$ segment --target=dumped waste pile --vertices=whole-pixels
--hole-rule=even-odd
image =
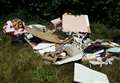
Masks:
[[[5,27],[6,26],[5,24],[4,29],[6,33],[11,32],[12,29],[12,33],[16,31],[17,32],[16,34],[14,33],[15,36],[17,33],[21,33],[20,31],[22,31],[22,34],[24,33],[24,38],[27,42],[33,49],[34,51],[42,56],[43,61],[53,64],[60,65],[71,62],[76,61],[83,62],[81,63],[88,62],[90,65],[91,68],[94,65],[99,65],[101,68],[103,64],[104,65],[112,65],[112,61],[115,59],[119,59],[120,57],[120,44],[109,40],[99,39],[94,40],[94,41],[89,38],[89,36],[91,33],[90,26],[88,18],[88,16],[86,15],[75,16],[70,14],[64,14],[62,18],[58,18],[51,21],[50,22],[48,26],[46,26],[39,24],[33,24],[26,26],[24,26],[24,28],[15,29],[13,28],[8,30],[8,32],[7,31]],[[74,76],[74,81],[77,82],[96,82],[109,83],[107,76],[91,69],[89,69],[81,64],[75,63]],[[98,78],[101,77],[101,79],[92,80],[94,78],[89,79],[85,75],[86,79],[82,78],[80,74],[78,74],[82,72],[83,73],[82,75],[86,73],[86,72],[89,73],[93,74],[93,78],[95,76],[96,77],[97,76]],[[62,35],[57,35],[56,33],[58,33],[62,34]],[[11,22],[9,22],[7,23],[12,25]],[[64,33],[64,37],[60,37],[62,36]]]
[[[37,51],[43,58],[45,60],[51,63],[59,65],[70,62],[78,60],[79,60],[83,61],[81,62],[88,61],[92,64],[103,64],[107,65],[108,64],[112,64],[111,60],[115,59],[112,57],[118,57],[116,56],[112,56],[110,55],[114,53],[118,54],[120,53],[119,49],[120,45],[117,43],[110,41],[109,41],[102,39],[97,39],[94,41],[89,38],[89,36],[91,33],[88,17],[87,15],[76,16],[69,14],[70,15],[66,14],[64,16],[63,14],[63,19],[61,20],[58,18],[51,21],[53,28],[50,28],[46,26],[38,24],[28,25],[26,31],[27,29],[28,33],[25,38],[35,51]],[[60,37],[54,33],[57,31],[62,32],[62,34],[66,34],[66,36],[64,39],[60,39]],[[41,40],[38,44],[39,39],[36,44],[36,42],[34,37],[34,36],[37,37],[37,38],[43,40],[41,43]],[[119,51],[115,51],[114,49],[118,50]],[[110,50],[111,48],[112,50]],[[61,24],[63,25],[60,25]],[[110,59],[111,58],[113,59]]]

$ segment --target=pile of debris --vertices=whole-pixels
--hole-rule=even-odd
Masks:
[[[107,41],[102,39],[97,39],[94,41],[89,38],[89,36],[91,32],[89,23],[88,16],[86,15],[75,16],[70,14],[67,14],[63,15],[62,19],[58,18],[51,21],[50,22],[48,26],[45,26],[37,24],[30,25],[25,29],[27,30],[29,34],[25,37],[25,39],[32,47],[38,53],[42,56],[43,60],[47,61],[53,64],[59,65],[64,64],[66,63],[80,60],[80,62],[86,62],[86,61],[90,63],[90,67],[93,65],[99,65],[101,68],[103,64],[104,65],[112,64],[112,62],[116,57],[119,58],[120,52],[120,44],[111,41]],[[75,63],[74,76],[74,81],[77,82],[100,82],[109,83],[107,76],[99,72],[89,69],[82,65]],[[66,35],[67,36],[63,39],[62,39],[56,34],[55,33],[58,32],[63,32],[61,33]],[[84,76],[87,78],[82,78],[81,76],[81,72],[83,73],[82,75],[89,75],[84,73],[92,73],[93,76],[93,78],[89,78],[89,76]],[[38,39],[42,39],[42,43],[40,40],[39,44],[37,40],[37,44],[34,40],[34,36],[38,38]],[[94,77],[98,77],[97,78],[95,81],[94,79]],[[98,79],[99,77],[102,79]],[[33,36],[30,36],[31,35]]]
[[[89,38],[89,36],[91,32],[89,23],[88,16],[86,15],[75,16],[70,14],[64,14],[62,18],[63,19],[58,18],[51,21],[50,22],[48,26],[37,24],[28,25],[26,29],[28,33],[25,38],[26,41],[31,45],[33,49],[39,53],[43,58],[45,60],[50,62],[51,63],[59,65],[70,62],[74,61],[79,60],[83,62],[87,61],[91,64],[95,65],[99,65],[102,66],[102,64],[108,65],[106,64],[112,64],[112,60],[114,59],[112,54],[115,53],[119,55],[120,51],[119,52],[120,46],[120,45],[116,43],[111,41],[107,41],[100,39],[98,39],[94,41]],[[61,32],[66,35],[66,37],[62,39],[58,36],[60,35],[55,34],[57,31],[57,33]],[[117,49],[119,51],[116,51]],[[116,50],[114,50],[115,48]],[[115,57],[117,57],[116,55]],[[38,41],[35,41],[36,40]]]
[[[112,62],[115,58],[119,58],[120,52],[120,44],[111,41],[107,41],[102,39],[97,39],[94,41],[89,38],[89,36],[91,33],[88,17],[87,15],[73,16],[75,15],[68,14],[64,14],[62,17],[62,19],[60,18],[55,19],[49,22],[48,26],[41,25],[39,24],[35,24],[29,25],[25,27],[26,31],[25,35],[24,33],[24,38],[31,46],[34,50],[34,51],[38,53],[42,56],[43,60],[53,64],[59,65],[64,64],[69,62],[78,61],[78,60],[81,62],[88,62],[90,63],[90,67],[93,65],[100,65],[101,68],[103,64],[104,65],[112,64]],[[78,68],[81,74],[81,68],[85,70],[82,71],[84,71],[88,68],[82,68],[80,64],[75,63],[75,72],[74,74],[75,78],[74,78],[76,82],[93,82],[95,81],[89,79],[86,81],[78,79],[78,77],[81,78],[79,77],[81,76],[76,76],[78,70]],[[104,80],[104,83],[109,83],[109,82],[105,75],[97,75],[98,72],[95,72],[95,76],[103,78],[103,80],[98,79],[99,81],[100,82]],[[64,37],[60,37],[60,35],[55,34],[58,33],[63,34],[66,36]],[[94,73],[93,70],[88,69],[89,71]],[[87,78],[86,75],[85,77]],[[106,80],[108,81],[105,81]]]

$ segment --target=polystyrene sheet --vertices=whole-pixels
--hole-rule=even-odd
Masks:
[[[66,32],[86,32],[90,33],[91,31],[90,32],[90,27],[88,17],[87,15],[73,16],[75,15],[63,15],[63,24],[62,28],[63,26],[63,31]]]
[[[109,83],[109,81],[107,77],[107,75],[97,71],[91,69],[80,64],[76,63],[75,62],[74,69],[74,82],[87,83]]]

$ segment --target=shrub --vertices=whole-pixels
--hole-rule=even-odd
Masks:
[[[91,24],[91,37],[92,39],[103,38],[110,38],[111,36],[110,32],[111,30],[105,25],[99,22],[95,23],[95,22]]]

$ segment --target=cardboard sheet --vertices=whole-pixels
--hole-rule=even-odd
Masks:
[[[66,32],[85,32],[90,33],[91,31],[90,32],[90,27],[88,17],[87,15],[76,16],[72,15],[63,15],[63,24],[62,28],[63,26],[63,31]]]

